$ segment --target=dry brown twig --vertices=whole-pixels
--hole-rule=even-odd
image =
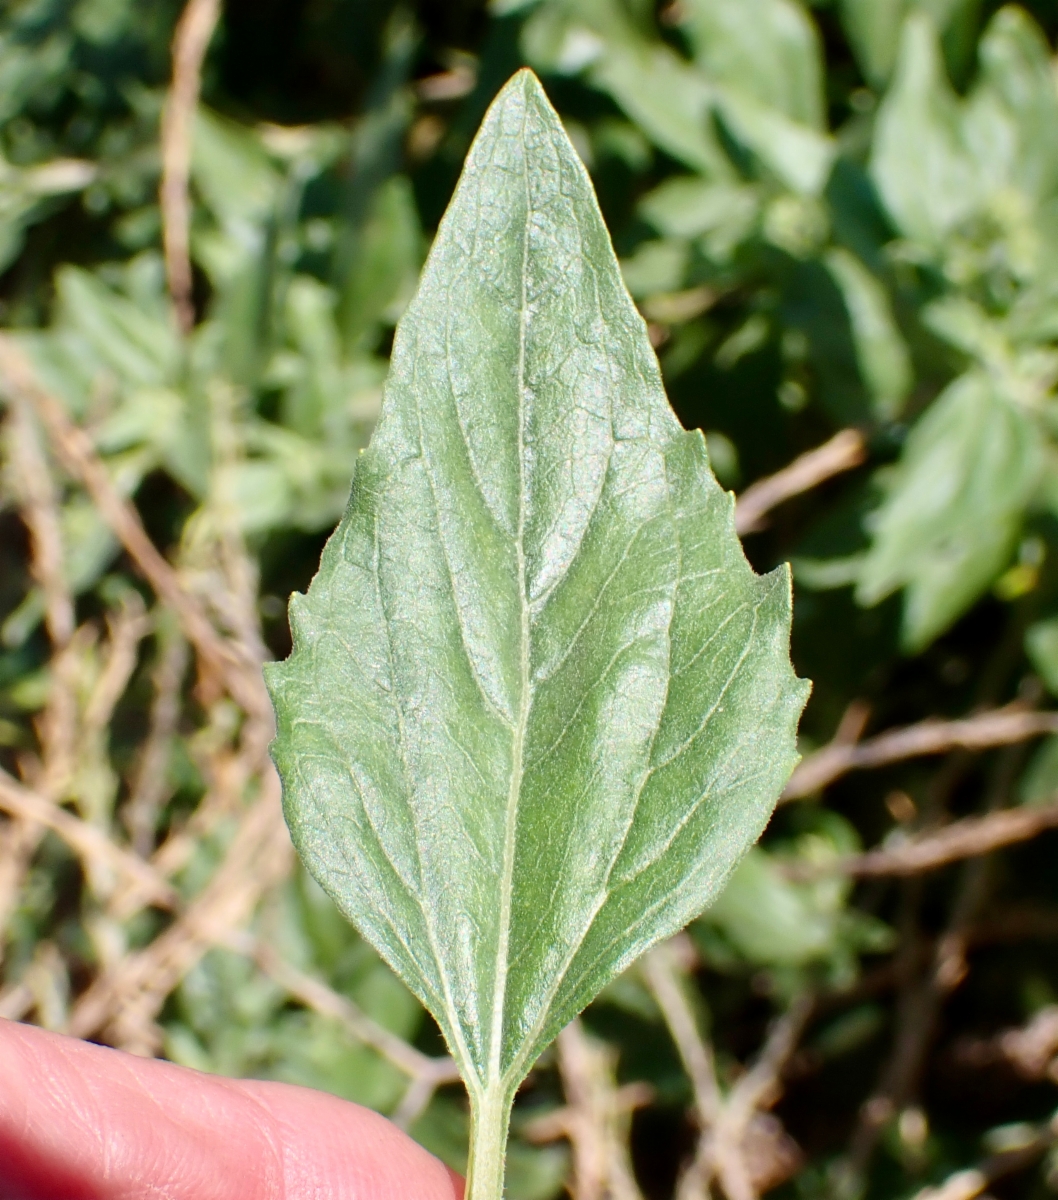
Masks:
[[[24,399],[15,396],[10,405],[9,444],[12,473],[23,519],[29,531],[31,548],[30,570],[44,598],[44,619],[52,649],[49,666],[51,683],[44,711],[37,724],[41,753],[36,775],[48,801],[59,794],[72,773],[77,732],[77,704],[75,692],[76,650],[73,644],[75,625],[74,604],[65,577],[58,488],[42,448],[32,408]],[[46,826],[28,816],[12,814],[0,854],[0,931],[7,927],[7,920]],[[0,959],[5,949],[0,937]]]
[[[972,1200],[983,1195],[992,1184],[1007,1176],[1025,1169],[1040,1159],[1058,1140],[1058,1114],[1049,1121],[1026,1131],[1018,1143],[989,1157],[978,1167],[954,1173],[939,1186],[926,1187],[917,1193],[913,1200]]]
[[[247,933],[231,933],[223,940],[226,947],[253,960],[261,971],[286,991],[289,995],[320,1015],[339,1022],[355,1040],[371,1048],[410,1078],[409,1087],[393,1118],[404,1129],[409,1127],[425,1109],[438,1086],[460,1081],[458,1067],[450,1057],[431,1058],[377,1023],[348,998],[336,992],[320,980],[292,966],[264,941]]]
[[[896,1115],[914,1103],[921,1084],[922,1073],[945,1003],[967,975],[967,957],[973,925],[986,901],[991,884],[990,859],[981,854],[964,863],[946,927],[936,941],[925,973],[920,975],[909,960],[897,1003],[893,1049],[882,1069],[873,1092],[862,1105],[849,1144],[849,1152],[836,1174],[837,1193],[847,1195],[858,1192],[883,1131]],[[1023,747],[1017,743],[1005,747],[993,766],[984,804],[986,816],[997,816],[1006,802],[1023,758]],[[913,937],[904,940],[909,951],[914,948],[921,892],[912,885],[905,885]]]
[[[65,961],[54,943],[46,940],[38,943],[33,959],[24,973],[21,982],[31,995],[37,1023],[54,1032],[66,1032],[69,1011],[70,981]]]
[[[964,1039],[956,1048],[958,1059],[967,1066],[977,1068],[1003,1062],[1012,1066],[1019,1076],[1027,1081],[1038,1082],[1049,1079],[1058,1085],[1058,1005],[1050,1004],[1038,1010],[1025,1025],[1005,1030],[993,1037]]]
[[[560,1033],[557,1040],[558,1063],[567,1102],[566,1106],[534,1119],[525,1129],[526,1138],[539,1143],[565,1138],[570,1142],[573,1158],[569,1191],[574,1200],[642,1200],[629,1157],[628,1140],[631,1112],[651,1101],[654,1091],[642,1082],[618,1087],[614,1082],[615,1051],[588,1035],[577,1018]]]
[[[61,808],[58,791],[40,786],[51,778],[46,769],[33,775],[35,788],[0,778],[0,802],[62,835],[93,874],[103,870],[123,883],[94,921],[106,926],[103,937],[123,937],[120,924],[147,903],[176,906],[177,895],[168,877],[180,869],[226,814],[240,812],[239,826],[214,877],[151,944],[133,954],[101,954],[102,971],[74,1005],[69,1030],[80,1037],[102,1032],[119,1045],[140,1053],[156,1053],[162,1037],[154,1021],[165,999],[201,955],[248,924],[264,892],[287,876],[292,856],[279,805],[279,783],[266,754],[273,720],[260,669],[264,651],[256,614],[256,580],[241,540],[228,529],[218,545],[226,589],[233,597],[235,621],[220,613],[227,637],[214,626],[208,605],[198,598],[148,538],[134,506],[120,493],[87,433],[70,419],[61,403],[44,388],[17,340],[0,334],[0,380],[15,409],[31,422],[39,420],[61,465],[79,483],[196,652],[202,702],[208,706],[218,735],[208,737],[207,794],[185,829],[170,836],[150,863],[127,851],[103,830],[112,815],[101,811],[99,828]],[[190,212],[187,189],[193,124],[201,66],[219,10],[218,0],[189,0],[174,37],[174,78],[164,117],[162,200],[167,270],[179,322],[186,332],[193,321],[188,236]],[[125,813],[141,853],[149,853],[157,809],[165,802],[164,765],[181,714],[185,651],[178,635],[171,654],[162,653],[155,675],[156,696],[151,729],[132,784],[131,802]],[[79,731],[74,703],[66,763],[80,738],[90,750],[97,773],[94,784],[105,801],[109,761],[104,731],[129,677],[146,623],[117,618]],[[419,1100],[410,1094],[417,1084],[445,1082],[451,1067],[420,1064],[404,1106],[410,1115]],[[24,1012],[25,989],[20,985],[3,993],[5,1011]],[[227,691],[244,715],[228,722],[221,691]],[[61,565],[61,543],[57,552],[37,556]],[[52,499],[53,527],[57,529],[57,500]],[[47,575],[38,576],[48,602]]]
[[[20,982],[0,991],[0,1019],[19,1021],[31,1011],[34,1001],[33,994],[24,982]]]
[[[185,335],[193,328],[195,316],[192,300],[192,277],[189,246],[191,214],[189,187],[194,117],[200,95],[202,66],[220,14],[220,0],[189,0],[175,28],[172,46],[173,74],[163,113],[161,136],[162,173],[160,189],[164,254],[169,287],[179,327]]]
[[[223,679],[230,692],[248,714],[238,782],[245,788],[254,774],[261,771],[262,795],[247,813],[223,863],[210,884],[173,926],[143,951],[126,959],[116,976],[104,972],[78,1001],[71,1019],[71,1030],[83,1037],[119,1022],[118,1041],[141,1051],[157,1049],[153,1019],[169,991],[215,939],[247,919],[263,890],[285,875],[290,852],[279,808],[278,780],[264,756],[271,730],[271,711],[260,675],[260,665],[225,642],[148,538],[133,507],[121,498],[85,432],[71,423],[59,403],[39,386],[21,350],[8,338],[0,338],[0,369],[9,390],[36,408],[68,470],[83,483],[102,514],[164,603],[173,610],[197,652]],[[47,813],[51,820],[84,842],[82,831],[70,827],[67,814]],[[147,870],[135,881],[142,894],[155,890],[156,874]]]
[[[693,947],[689,947],[686,937],[678,935],[649,952],[643,959],[642,968],[650,989],[658,1003],[692,1085],[699,1126],[704,1129],[712,1125],[718,1118],[723,1102],[717,1076],[711,1042],[701,1036],[696,1019],[684,992],[685,965],[688,960],[692,962]]]
[[[961,819],[937,830],[863,853],[836,858],[830,863],[789,863],[784,866],[784,873],[791,879],[811,879],[839,873],[862,879],[916,875],[1028,840],[1047,830],[1058,828],[1058,800],[1044,804],[1007,809]]]
[[[866,458],[866,446],[862,433],[850,428],[841,431],[824,444],[800,456],[779,472],[753,483],[738,497],[735,512],[735,527],[740,536],[763,529],[765,515],[786,500],[811,489],[831,478],[861,465]]]
[[[59,511],[58,489],[40,443],[31,405],[22,396],[14,395],[10,408],[10,450],[23,518],[29,531],[31,540],[31,572],[43,595],[46,626],[54,647],[58,650],[68,644],[74,632],[75,620],[73,600],[65,581],[63,547]]]
[[[158,630],[162,648],[153,675],[154,698],[151,709],[149,732],[140,752],[128,800],[124,808],[124,819],[134,850],[145,859],[153,849],[158,816],[170,790],[167,778],[167,770],[182,708],[181,691],[188,664],[187,643],[177,629],[169,631]]]
[[[1048,1078],[1058,1084],[1058,1005],[1051,1004],[1040,1009],[1024,1027],[1007,1030],[998,1039],[999,1050],[1025,1078],[1036,1080]]]
[[[85,1037],[107,1030],[120,1047],[143,1053],[156,1053],[160,1043],[154,1021],[168,995],[207,951],[248,922],[262,895],[288,875],[292,850],[282,821],[278,780],[273,772],[261,776],[261,794],[248,808],[226,854],[207,886],[189,903],[179,918],[146,948],[125,958],[116,971],[101,974],[78,1000],[71,1015],[70,1030],[75,1036]]]
[[[850,771],[873,768],[912,758],[942,754],[953,749],[983,750],[1025,741],[1044,735],[1058,732],[1058,712],[1027,711],[1016,703],[959,720],[947,721],[931,718],[912,725],[890,730],[864,742],[837,739],[805,758],[794,771],[780,799],[785,802],[815,794]]]
[[[145,895],[147,902],[166,908],[178,906],[178,896],[171,884],[137,856],[123,849],[100,829],[73,815],[46,797],[26,787],[0,769],[0,809],[23,820],[51,830],[58,834],[84,863],[89,871],[102,867],[133,882]]]
[[[696,1115],[700,1130],[695,1156],[677,1186],[677,1200],[705,1200],[715,1178],[729,1200],[754,1200],[764,1191],[788,1178],[800,1163],[800,1152],[769,1110],[782,1094],[781,1076],[813,1011],[811,998],[801,996],[774,1024],[756,1061],[725,1097],[718,1086],[711,1045],[703,1038],[685,992],[686,972],[679,953],[680,939],[655,947],[644,959],[644,972],[694,1089]]]
[[[120,495],[87,433],[71,421],[60,402],[41,386],[24,352],[9,335],[0,335],[0,377],[9,395],[30,403],[47,431],[55,453],[71,475],[83,485],[100,514],[163,603],[175,613],[187,638],[194,646],[203,666],[220,677],[235,700],[252,716],[270,723],[271,709],[257,663],[249,660],[221,637],[194,596],[181,583],[178,575],[150,540],[133,505]]]
[[[138,592],[129,592],[118,610],[108,614],[107,622],[109,636],[102,669],[88,698],[82,718],[81,743],[92,742],[104,736],[115,709],[126,689],[137,664],[139,644],[151,631],[152,625]]]

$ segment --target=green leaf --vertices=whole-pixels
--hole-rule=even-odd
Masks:
[[[380,186],[374,197],[369,217],[360,231],[356,255],[343,287],[342,318],[346,346],[369,340],[379,322],[396,319],[414,287],[421,262],[422,236],[410,182],[405,176],[393,176]]]
[[[684,7],[685,24],[703,79],[713,89],[714,103],[733,136],[787,187],[802,194],[817,195],[824,187],[834,155],[834,146],[826,136],[821,47],[815,26],[800,5],[788,0],[693,0]],[[661,90],[667,95],[671,84]]]
[[[860,375],[871,397],[874,410],[881,419],[891,419],[898,415],[914,381],[910,355],[893,314],[888,295],[882,283],[853,255],[842,248],[831,248],[825,256],[826,267],[842,294],[848,314]]]
[[[857,60],[867,80],[873,87],[880,88],[888,82],[898,55],[902,23],[906,14],[917,9],[927,14],[944,34],[949,61],[956,66],[962,66],[975,37],[979,0],[839,0],[841,19]]]
[[[900,29],[906,6],[906,0],[840,0],[841,19],[854,53],[864,75],[871,84],[877,86],[886,83],[895,63],[899,42]]]
[[[783,185],[801,195],[818,196],[825,188],[836,150],[834,141],[807,125],[801,124],[741,93],[736,87],[717,86],[718,109],[734,137],[752,151],[757,158]]]
[[[712,179],[736,179],[736,174],[721,145],[712,119],[716,93],[705,75],[664,43],[648,35],[649,22],[634,17],[619,0],[557,0],[539,7],[527,23],[521,40],[527,61],[542,70],[574,75],[587,68],[591,83],[607,93],[657,146],[681,162]]]
[[[820,131],[825,129],[822,47],[815,25],[800,4],[791,0],[688,0],[681,6],[686,14],[684,24],[699,62],[711,80],[732,87],[795,122]]]
[[[852,881],[831,869],[839,856],[860,850],[855,833],[835,814],[823,811],[822,827],[770,852],[758,847],[752,848],[735,871],[729,886],[701,921],[721,933],[726,941],[743,959],[756,966],[790,968],[828,962],[835,973],[855,974],[855,950],[887,950],[892,944],[892,932],[880,922],[848,906]],[[808,868],[809,879],[791,878],[790,868]],[[813,868],[819,875],[811,879]]]
[[[625,284],[633,296],[640,297],[674,291],[684,283],[691,250],[685,242],[674,239],[657,239],[642,243],[633,255],[622,261],[621,268]]]
[[[950,230],[972,212],[978,201],[976,165],[964,142],[961,107],[947,77],[934,25],[924,14],[909,16],[904,28],[895,78],[878,113],[870,170],[888,211],[903,234],[937,250]]]
[[[716,896],[736,862],[759,834],[796,759],[793,732],[809,686],[794,676],[788,658],[790,595],[786,568],[759,579],[747,564],[733,529],[733,500],[710,475],[702,434],[682,431],[665,398],[655,356],[623,283],[585,170],[533,74],[521,71],[506,85],[484,120],[413,300],[399,324],[380,424],[356,471],[350,503],[307,596],[291,599],[294,654],[267,676],[279,719],[275,748],[292,836],[311,872],[438,1020],[468,1085],[476,1128],[468,1198],[499,1197],[507,1116],[515,1089],[542,1048],[600,989],[649,945],[677,930]]]
[[[23,246],[26,229],[35,220],[50,213],[52,206],[49,201],[55,197],[84,190],[96,177],[97,171],[92,163],[74,159],[55,159],[27,169],[12,166],[0,154],[0,272],[5,271],[18,256]]]
[[[736,175],[714,131],[713,110],[716,99],[715,91],[703,75],[666,45],[643,43],[635,46],[611,45],[590,72],[592,83],[607,93],[660,149],[711,179],[735,179]]]
[[[96,275],[72,266],[63,266],[57,274],[55,282],[58,302],[58,322],[75,332],[84,344],[84,350],[98,361],[98,365],[126,386],[165,386],[176,373],[180,353],[177,335],[164,313],[146,308],[142,301],[123,296],[105,284]]]
[[[1034,421],[1023,409],[999,393],[993,380],[983,372],[971,371],[950,384],[912,429],[882,506],[873,517],[873,543],[859,579],[858,600],[871,605],[902,586],[907,588],[902,639],[909,650],[920,650],[947,628],[972,605],[1006,565],[1041,467],[1041,435]]]
[[[1034,753],[1018,787],[1018,801],[1022,804],[1030,805],[1054,802],[1058,797],[1058,736],[1052,736],[1045,739]]]
[[[1048,690],[1054,695],[1058,695],[1058,618],[1053,617],[1033,624],[1025,631],[1025,648],[1029,658]]]
[[[1017,187],[1031,206],[1049,200],[1058,188],[1058,98],[1048,46],[1041,30],[1024,11],[1009,5],[995,15],[980,43],[981,75],[968,101],[965,121],[967,142],[977,159],[983,188],[992,194],[1010,187]]]
[[[258,137],[249,129],[200,107],[196,112],[193,145],[192,174],[194,183],[206,204],[222,225],[240,235],[243,242],[256,241],[260,236],[259,229],[272,213],[281,184],[281,178]]]
[[[645,196],[639,206],[639,212],[666,238],[698,238],[703,251],[714,261],[727,262],[740,244],[747,239],[760,218],[760,197],[756,188],[750,186],[712,182],[691,176],[677,176],[665,182]]]

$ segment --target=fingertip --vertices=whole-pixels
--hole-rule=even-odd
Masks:
[[[128,1200],[133,1196],[161,1194],[179,1200],[317,1200],[462,1200],[463,1179],[379,1114],[329,1095],[281,1083],[228,1080],[158,1061],[147,1060],[0,1019],[0,1158],[5,1170],[3,1200]]]

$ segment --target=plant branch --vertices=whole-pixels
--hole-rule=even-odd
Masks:
[[[26,398],[12,395],[8,425],[11,473],[22,517],[30,534],[30,570],[43,596],[45,624],[51,645],[50,682],[45,708],[36,724],[40,745],[40,763],[36,782],[48,801],[58,796],[72,773],[77,732],[75,605],[65,575],[59,489],[40,441],[36,418]],[[15,817],[8,826],[0,860],[0,930],[6,929],[17,895],[44,831],[44,826],[25,818]],[[5,947],[0,937],[0,958]]]
[[[71,421],[59,401],[40,385],[22,349],[8,336],[0,334],[0,377],[9,392],[30,402],[41,419],[59,459],[74,478],[84,486],[100,514],[161,600],[176,614],[185,633],[206,667],[220,675],[233,697],[250,714],[271,723],[271,708],[257,664],[249,662],[219,635],[194,596],[185,589],[174,570],[150,540],[133,505],[120,495],[87,433]]]
[[[102,831],[66,811],[45,797],[19,783],[0,768],[0,809],[16,817],[36,823],[57,833],[89,868],[102,865],[132,881],[146,896],[149,902],[164,908],[175,908],[179,902],[178,894],[166,879],[136,855],[122,849]]]
[[[959,720],[947,721],[931,718],[910,726],[890,730],[864,742],[834,741],[804,759],[793,773],[781,797],[784,802],[809,796],[821,790],[850,771],[877,767],[912,758],[936,755],[955,749],[982,750],[1021,742],[1047,734],[1058,733],[1058,712],[1027,711],[1014,703],[1004,707]]]
[[[738,497],[735,513],[736,530],[741,536],[764,528],[764,516],[783,502],[863,463],[867,454],[863,434],[850,428],[841,431],[824,444],[801,455],[783,469],[752,484]]]
[[[17,480],[21,512],[31,538],[31,572],[44,597],[45,620],[51,642],[57,653],[69,643],[75,628],[74,604],[65,577],[58,489],[42,449],[31,404],[20,394],[12,396],[10,421],[11,431],[11,456]]]
[[[715,1061],[711,1043],[701,1036],[694,1013],[683,990],[682,975],[674,949],[669,941],[658,945],[643,958],[642,967],[650,989],[659,1006],[693,1088],[698,1121],[701,1129],[706,1129],[717,1120],[723,1102],[716,1074]]]
[[[973,1200],[984,1193],[989,1186],[1006,1176],[1025,1169],[1044,1155],[1058,1140],[1058,1115],[1049,1121],[1027,1130],[1017,1144],[988,1158],[978,1167],[954,1173],[939,1186],[924,1188],[917,1193],[913,1200]]]
[[[814,1008],[813,999],[801,996],[774,1024],[757,1059],[726,1096],[722,1095],[716,1077],[712,1048],[701,1034],[686,993],[685,972],[672,942],[653,949],[644,960],[643,969],[694,1089],[696,1114],[700,1131],[695,1156],[677,1184],[677,1200],[706,1200],[715,1177],[729,1200],[755,1200],[760,1193],[788,1177],[801,1156],[778,1121],[767,1113],[781,1095],[781,1075]]]
[[[263,940],[250,934],[231,934],[223,939],[223,944],[234,951],[252,959],[260,969],[290,995],[318,1014],[340,1022],[356,1040],[373,1049],[409,1077],[429,1079],[436,1085],[458,1081],[460,1077],[456,1063],[449,1057],[433,1058],[416,1049],[403,1039],[376,1022],[349,999],[335,991],[323,982],[291,965]]]
[[[639,1082],[617,1087],[614,1080],[615,1054],[611,1048],[589,1036],[577,1018],[560,1033],[557,1043],[558,1061],[567,1105],[531,1121],[525,1131],[529,1141],[543,1142],[568,1138],[573,1152],[572,1175],[569,1188],[573,1200],[641,1200],[627,1146],[630,1113],[650,1102],[654,1092],[648,1085]]]
[[[923,1068],[945,1003],[967,975],[967,956],[972,924],[985,903],[991,883],[990,859],[978,856],[965,863],[947,925],[934,947],[932,957],[924,977],[918,977],[909,970],[898,1001],[894,1049],[882,1072],[874,1092],[862,1106],[846,1160],[839,1172],[839,1191],[847,1195],[858,1190],[885,1126],[916,1096]],[[995,816],[1002,810],[1023,757],[1021,745],[1009,745],[995,763],[985,802],[986,815]],[[912,888],[913,912],[916,924],[921,890]]]
[[[788,863],[783,872],[794,880],[814,879],[838,873],[861,879],[913,876],[1029,840],[1044,831],[1058,828],[1058,800],[1044,804],[1005,809],[956,821],[936,831],[910,838],[900,843],[818,864]]]
[[[127,956],[114,971],[104,971],[79,998],[71,1017],[70,1032],[82,1038],[106,1030],[119,1046],[141,1053],[155,1053],[158,1035],[152,1024],[166,997],[199,959],[248,920],[264,892],[287,874],[292,850],[282,818],[279,782],[273,771],[261,775],[261,792],[246,811],[222,862],[207,885],[184,910],[176,921],[144,949]]]
[[[171,788],[167,779],[168,767],[181,713],[181,690],[188,663],[187,642],[176,628],[156,629],[156,637],[159,644],[159,657],[153,673],[154,696],[151,708],[149,732],[140,752],[131,787],[131,793],[124,809],[124,819],[135,851],[145,859],[153,849],[159,812]]]
[[[172,46],[173,73],[162,117],[161,142],[162,172],[160,191],[164,254],[169,287],[179,327],[185,335],[191,331],[195,317],[192,299],[192,276],[189,247],[191,210],[189,188],[194,117],[200,95],[202,66],[220,14],[220,0],[189,0],[176,25]]]

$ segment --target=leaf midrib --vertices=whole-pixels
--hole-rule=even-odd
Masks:
[[[517,399],[518,514],[515,543],[520,625],[519,667],[521,678],[521,690],[512,746],[512,764],[506,811],[503,866],[500,891],[500,917],[493,990],[493,1004],[486,1090],[504,1087],[502,1064],[515,855],[515,846],[525,740],[532,697],[530,674],[530,612],[526,586],[525,533],[525,463],[524,459],[525,385],[525,368],[528,316],[527,294],[532,204],[527,164],[524,171],[525,205],[516,386]],[[520,134],[524,150],[527,118],[531,99],[526,94]]]

